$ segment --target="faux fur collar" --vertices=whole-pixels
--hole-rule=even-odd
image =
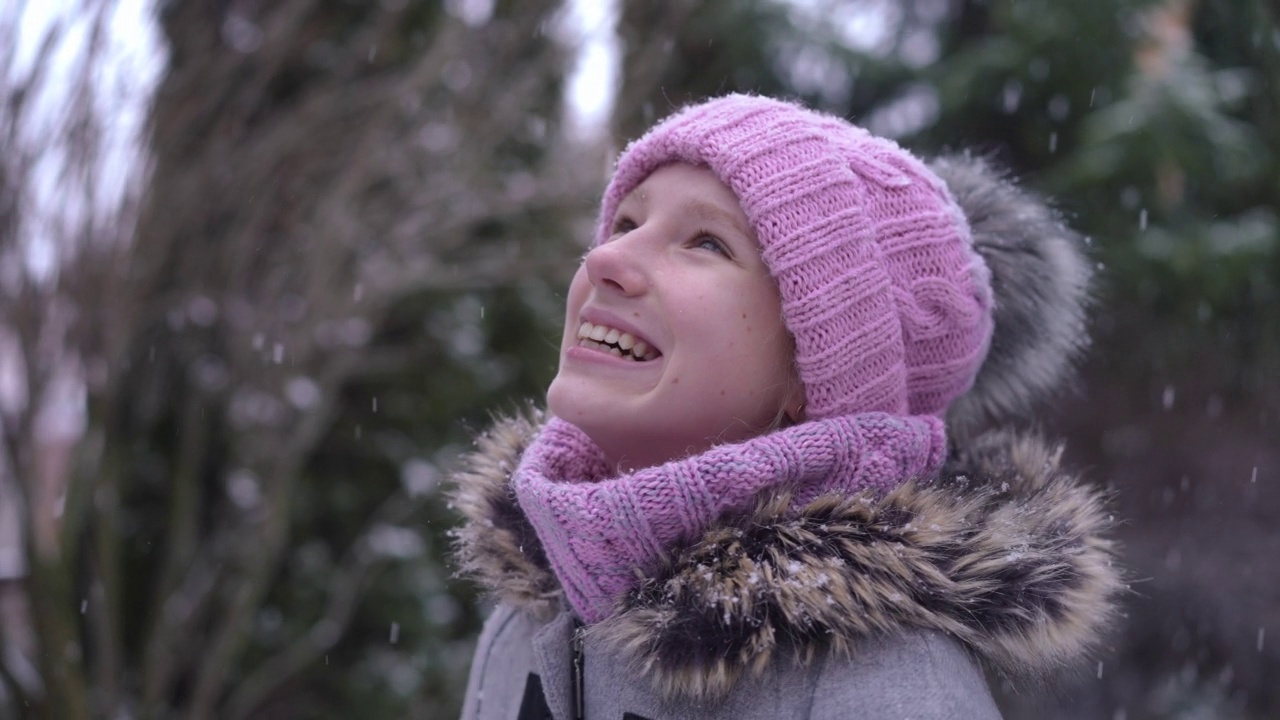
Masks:
[[[1059,469],[1059,450],[1034,437],[993,431],[977,438],[951,460],[938,479],[906,483],[884,497],[819,498],[797,516],[785,513],[789,500],[783,493],[761,498],[753,511],[711,527],[696,541],[676,551],[592,631],[626,654],[666,696],[708,700],[726,694],[745,672],[758,671],[779,658],[806,662],[824,652],[854,652],[864,638],[914,629],[938,630],[955,637],[997,670],[1014,678],[1040,677],[1079,658],[1095,643],[1112,617],[1123,580],[1112,564],[1113,544],[1104,537],[1111,523],[1100,492]],[[564,607],[560,587],[509,486],[509,476],[537,425],[535,419],[517,418],[496,423],[454,476],[453,503],[467,520],[454,534],[461,572],[474,578],[497,598],[545,620]]]

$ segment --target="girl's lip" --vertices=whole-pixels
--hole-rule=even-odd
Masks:
[[[637,361],[575,344],[565,348],[564,355],[567,360],[595,363],[610,367],[614,367],[629,370],[660,366],[661,356],[649,361]]]

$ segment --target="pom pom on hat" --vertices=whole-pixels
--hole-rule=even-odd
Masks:
[[[1018,186],[985,159],[966,153],[933,158],[928,165],[942,178],[969,220],[974,244],[990,268],[996,301],[995,329],[988,357],[979,371],[974,387],[954,402],[946,417],[953,437],[971,436],[987,427],[1028,417],[1036,403],[1068,384],[1073,362],[1087,345],[1086,318],[1092,274],[1081,236],[1062,222],[1061,218],[1042,198]]]
[[[993,300],[989,270],[974,248],[966,219],[941,179],[920,161],[893,143],[837,118],[782,101],[747,95],[731,95],[692,106],[662,121],[623,152],[603,200],[596,242],[606,240],[619,202],[656,169],[676,161],[709,167],[735,194],[757,234],[763,258],[779,287],[784,323],[795,339],[797,368],[806,393],[807,416],[816,419],[872,411],[917,415],[943,415],[952,401],[970,389],[987,353],[992,331]]]

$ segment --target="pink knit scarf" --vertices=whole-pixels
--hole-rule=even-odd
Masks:
[[[519,504],[535,530],[574,611],[587,624],[606,618],[616,600],[635,586],[638,571],[650,570],[675,544],[692,539],[722,515],[746,509],[761,490],[788,488],[794,492],[791,508],[796,510],[824,493],[848,494],[867,489],[886,492],[909,478],[930,475],[942,465],[946,446],[944,423],[937,417],[867,413],[810,421],[736,444],[716,446],[699,455],[613,477],[598,447],[578,427],[557,418],[550,419],[523,455],[512,479]]]

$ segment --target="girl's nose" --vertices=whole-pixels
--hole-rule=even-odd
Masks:
[[[596,288],[619,293],[625,296],[634,296],[643,293],[649,284],[648,274],[645,268],[642,254],[646,251],[635,238],[624,236],[596,246],[586,254],[585,263],[589,280]]]

